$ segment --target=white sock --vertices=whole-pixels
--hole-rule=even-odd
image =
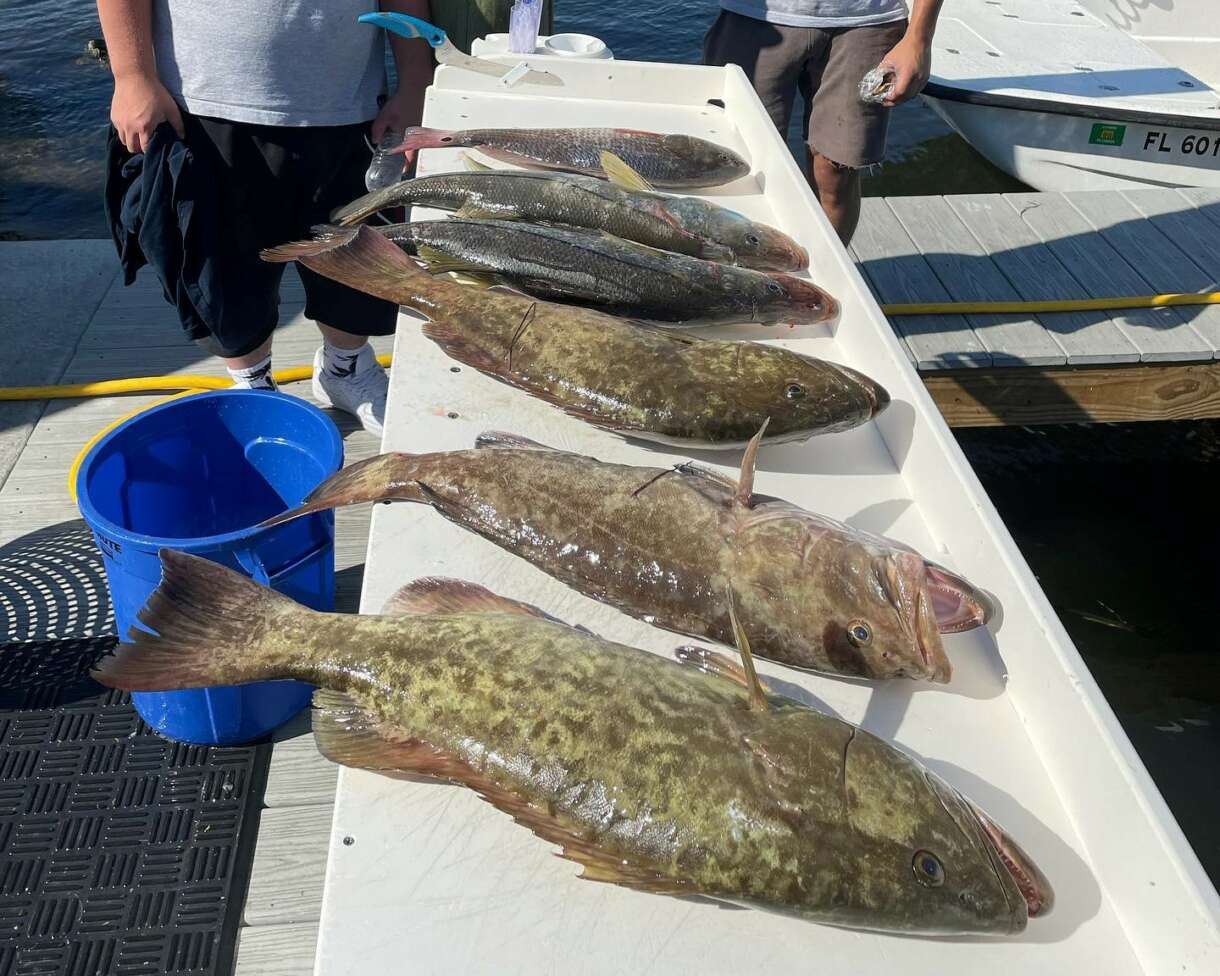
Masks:
[[[258,389],[279,390],[273,378],[271,369],[272,358],[269,353],[264,359],[253,365],[241,368],[226,368],[233,381],[232,389]]]
[[[368,343],[354,349],[347,349],[336,346],[324,340],[323,345],[323,369],[331,375],[340,378],[349,378],[355,375],[358,360],[362,352],[368,348]]]

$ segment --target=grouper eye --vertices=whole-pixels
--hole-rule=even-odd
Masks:
[[[847,627],[847,634],[849,641],[857,647],[861,647],[867,645],[871,640],[872,635],[871,628],[865,623],[861,621],[854,621]]]
[[[917,850],[913,856],[912,867],[916,878],[919,883],[928,887],[938,887],[944,884],[945,878],[944,868],[940,860],[931,852],[924,850]]]
[[[774,294],[783,294],[784,290],[781,285],[773,281],[767,284],[767,287],[770,292]]]
[[[799,384],[793,383],[787,386],[784,393],[785,397],[790,400],[797,400],[803,398],[806,392],[805,388]]]
[[[745,243],[752,247],[757,247],[760,243],[760,239],[757,235],[749,234],[745,236]]]

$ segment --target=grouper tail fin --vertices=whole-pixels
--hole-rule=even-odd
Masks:
[[[426,491],[417,480],[421,454],[389,453],[376,456],[346,467],[322,483],[307,496],[300,506],[266,520],[261,527],[271,527],[314,512],[368,502],[411,501],[428,502]]]
[[[92,675],[103,685],[130,691],[164,691],[292,677],[277,659],[275,643],[266,639],[283,633],[293,619],[313,613],[292,600],[258,584],[239,573],[205,559],[171,550],[161,549],[162,580],[139,614],[139,621],[153,632],[133,626],[113,655],[101,659]]]
[[[319,274],[348,286],[386,300],[423,310],[426,314],[435,311],[435,302],[443,293],[454,292],[460,296],[462,287],[455,283],[437,279],[421,268],[395,244],[367,225],[343,228],[330,225],[322,225],[314,229],[315,236],[312,240],[289,243],[261,251],[261,259],[274,263],[297,261]]]

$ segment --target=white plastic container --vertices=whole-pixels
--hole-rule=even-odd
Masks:
[[[540,36],[538,46],[530,57],[544,55],[568,59],[613,60],[613,53],[601,39],[588,34],[572,33],[563,33],[558,35]],[[493,33],[472,42],[471,55],[478,57],[494,57],[503,56],[507,58],[522,57],[509,51],[509,35],[505,33]]]
[[[547,65],[564,79],[564,87],[505,91],[491,78],[442,66],[427,97],[424,124],[445,130],[489,126],[611,126],[694,134],[727,146],[751,159],[751,175],[701,194],[785,230],[809,249],[818,282],[843,303],[840,321],[787,332],[745,327],[735,332],[862,369],[886,387],[894,401],[876,421],[845,433],[761,449],[755,489],[903,541],[995,594],[1004,611],[989,629],[944,637],[956,673],[948,686],[840,681],[758,662],[764,677],[911,751],[1005,826],[1049,877],[1057,893],[1054,911],[1012,938],[909,938],[835,929],[760,911],[742,911],[579,880],[577,866],[554,856],[554,848],[463,788],[401,781],[355,769],[340,772],[315,971],[326,976],[366,976],[370,973],[671,974],[818,973],[860,976],[1046,976],[1064,974],[1211,976],[1220,972],[1220,900],[1009,535],[740,69],[574,59]],[[565,415],[547,404],[453,362],[405,314],[400,320],[383,449],[417,452],[468,449],[482,430],[501,429],[607,461],[666,466],[690,456],[679,450],[630,443]],[[376,613],[394,589],[419,576],[440,575],[470,579],[612,639],[667,655],[687,641],[585,597],[423,505],[398,504],[374,509],[361,610]],[[419,155],[423,174],[461,169],[460,150],[437,149]],[[734,474],[739,457],[733,452],[700,455],[720,471]]]

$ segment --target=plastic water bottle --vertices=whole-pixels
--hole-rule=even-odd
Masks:
[[[405,134],[401,131],[387,130],[375,150],[365,176],[366,189],[370,192],[388,187],[402,180],[404,159],[401,153],[390,154],[390,150],[402,144]]]

